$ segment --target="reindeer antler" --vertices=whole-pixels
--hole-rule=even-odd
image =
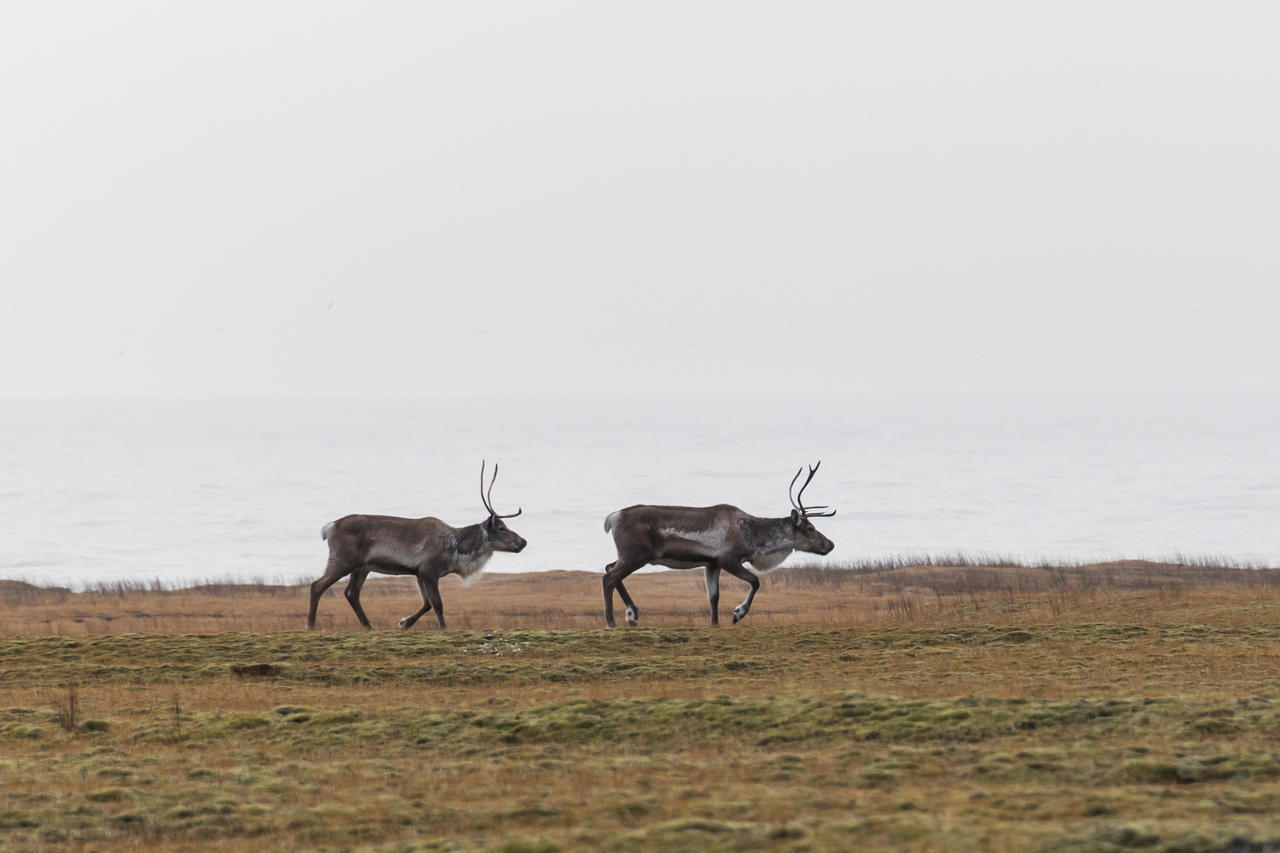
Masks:
[[[482,459],[482,467],[480,477],[480,496],[483,504],[488,512],[492,515],[493,511],[486,498],[484,479],[486,464],[486,460]]]
[[[830,517],[836,514],[835,509],[828,512],[813,512],[813,510],[826,510],[828,505],[817,505],[806,508],[803,504],[802,499],[803,493],[813,479],[821,464],[820,459],[817,464],[809,467],[809,473],[798,494],[792,497],[792,489],[804,470],[804,465],[799,468],[789,487],[789,494],[793,507],[806,517]]]
[[[790,502],[794,509],[801,510],[800,506],[796,502],[793,492],[794,485],[795,483],[803,472],[805,466],[801,466],[792,480],[789,486],[788,493]]]
[[[491,493],[498,471],[498,463],[495,463],[493,474],[486,493],[484,482],[485,460],[482,459],[482,468],[480,481],[482,502],[484,503],[485,507],[492,516],[499,518],[512,518],[522,514],[522,508],[518,508],[517,512],[505,515],[499,514],[493,509],[491,502]]]

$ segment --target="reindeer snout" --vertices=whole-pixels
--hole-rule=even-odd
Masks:
[[[519,553],[525,548],[527,544],[527,540],[523,538],[518,538],[516,544],[514,551],[515,553]]]

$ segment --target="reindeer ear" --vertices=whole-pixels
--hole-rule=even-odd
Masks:
[[[791,519],[793,523],[798,526],[801,524],[802,518],[801,513],[797,510],[793,509],[791,512]]]

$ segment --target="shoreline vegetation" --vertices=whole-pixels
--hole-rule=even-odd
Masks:
[[[965,608],[989,609],[1003,597],[1020,599],[1022,612],[1048,609],[1053,615],[1086,599],[1097,604],[1135,592],[1173,592],[1212,589],[1280,589],[1280,569],[1212,557],[1178,557],[1171,561],[1125,560],[1092,563],[1051,560],[1027,561],[995,555],[957,553],[944,555],[900,555],[827,567],[798,565],[766,573],[748,621],[769,624],[857,625],[962,614]],[[68,635],[135,632],[197,633],[236,630],[286,630],[303,627],[309,583],[207,582],[168,586],[160,581],[118,581],[92,585],[81,591],[14,580],[0,580],[1,636],[32,634]],[[599,571],[488,572],[466,587],[453,575],[442,580],[449,625],[460,629],[517,628],[597,628],[603,625]],[[642,612],[642,627],[698,627],[709,621],[701,570],[641,572],[631,584]],[[419,608],[422,599],[413,579],[371,575],[362,592],[375,630],[394,628],[397,619]],[[319,630],[356,630],[360,627],[341,593],[345,578],[324,594],[316,623]],[[721,583],[722,616],[745,594],[746,587],[732,578]]]
[[[217,584],[165,591],[121,585],[77,592],[0,580],[0,848],[32,850],[506,850],[1088,850],[1269,850],[1280,840],[1280,571],[1207,561],[1050,566],[954,558],[879,562],[842,569],[784,568],[768,574],[745,623],[710,629],[700,571],[639,574],[628,581],[641,610],[641,627],[603,630],[599,573],[489,574],[467,588],[451,580],[444,596],[451,629],[393,627],[420,602],[412,581],[370,578],[362,597],[376,630],[361,631],[338,586],[323,598],[317,632],[305,632],[306,585]],[[722,614],[739,601],[746,585],[722,583]]]

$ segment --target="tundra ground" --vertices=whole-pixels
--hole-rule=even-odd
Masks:
[[[341,594],[325,596],[320,632],[299,631],[307,599],[303,587],[68,593],[7,584],[0,654],[0,846],[22,849],[342,850],[975,849],[1276,850],[1280,832],[1280,593],[1272,573],[1128,564],[1068,569],[905,567],[875,572],[785,572],[768,577],[745,624],[711,630],[696,578],[680,572],[638,576],[629,584],[649,628],[600,630],[598,574],[498,576],[443,590],[452,629],[360,632]],[[389,626],[417,604],[411,587],[369,582],[366,607],[375,625]]]

